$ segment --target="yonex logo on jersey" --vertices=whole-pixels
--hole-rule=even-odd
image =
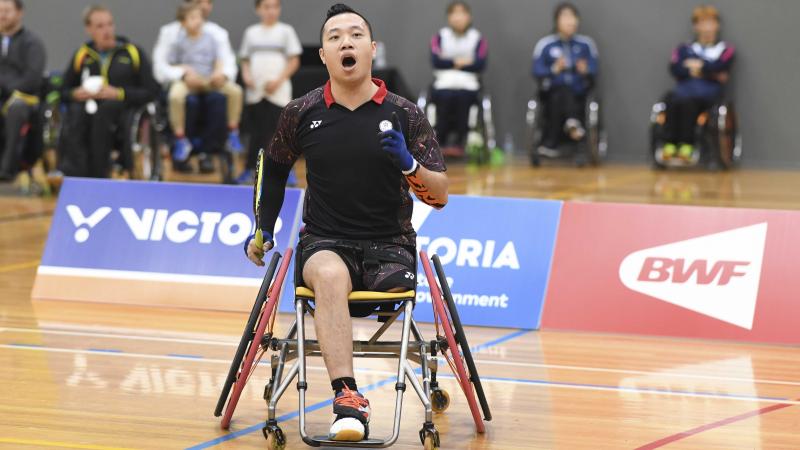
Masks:
[[[315,129],[319,127],[321,125],[322,121],[323,120],[315,120],[314,122],[313,120],[310,126],[310,129]]]
[[[414,274],[410,272],[406,272],[404,276],[407,279],[413,280],[415,277],[415,275]]]
[[[391,122],[387,120],[384,120],[379,123],[379,129],[382,133],[383,132],[393,129],[393,126]]]
[[[619,268],[620,281],[629,289],[683,308],[747,329],[752,329],[761,275],[761,271],[767,232],[767,223],[754,225],[677,242],[634,252],[625,258]]]
[[[67,205],[66,209],[69,216],[75,227],[79,228],[75,231],[74,238],[77,243],[83,243],[87,241],[90,235],[90,230],[96,226],[101,221],[113,210],[109,207],[101,207],[87,217],[83,213],[77,205]]]

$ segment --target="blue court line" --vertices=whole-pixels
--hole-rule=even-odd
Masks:
[[[166,356],[179,358],[190,359],[194,359],[201,360],[205,359],[203,356],[199,355],[183,354],[171,353],[166,355]]]
[[[104,349],[91,348],[87,349],[88,352],[101,353],[125,353],[121,350],[115,349]]]
[[[205,449],[242,436],[260,430],[265,426],[266,422],[261,422],[235,432],[186,448],[186,450],[198,450]],[[533,331],[534,330],[519,330],[510,334],[474,347],[470,350],[474,352],[495,346]],[[395,382],[397,378],[394,376],[364,387],[359,387],[360,392],[365,393]],[[331,398],[306,408],[307,413],[332,405],[333,401]],[[276,418],[279,423],[299,416],[299,411],[295,411]],[[419,371],[418,368],[415,372]]]

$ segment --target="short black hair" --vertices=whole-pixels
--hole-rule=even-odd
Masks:
[[[448,16],[449,15],[451,14],[455,8],[459,7],[463,8],[466,12],[470,14],[472,13],[471,8],[465,1],[457,0],[452,2],[447,6],[446,12]]]
[[[266,0],[255,0],[255,7],[257,8]],[[280,1],[278,2],[282,4],[282,0],[278,0]]]
[[[556,26],[558,19],[562,12],[568,10],[572,12],[575,17],[580,18],[580,14],[576,6],[569,2],[562,2],[556,6],[554,11],[553,18],[554,26]]]
[[[367,26],[371,39],[374,40],[374,36],[370,22],[361,14],[356,11],[349,6],[341,3],[337,3],[329,8],[326,14],[326,18],[321,27],[320,32],[320,45],[322,45],[323,39],[323,35],[325,24],[332,18],[338,15],[350,13],[357,15],[363,19]]]
[[[14,3],[15,7],[18,11],[20,11],[24,10],[24,5],[22,0],[0,0],[1,1],[12,1],[10,2]]]

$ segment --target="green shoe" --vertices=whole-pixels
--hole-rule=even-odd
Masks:
[[[664,145],[662,154],[664,159],[669,159],[673,157],[677,152],[677,146],[672,143],[668,143]]]
[[[692,145],[688,144],[683,144],[679,146],[678,154],[679,152],[679,157],[687,160],[691,158],[694,152],[694,149]]]

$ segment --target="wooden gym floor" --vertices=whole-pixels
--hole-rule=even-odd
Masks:
[[[54,200],[0,196],[0,448],[147,449],[192,448],[264,449],[259,424],[267,413],[261,397],[266,367],[250,382],[236,412],[231,433],[221,431],[212,411],[245,319],[245,314],[144,308],[30,300],[30,292],[54,207]],[[453,401],[449,411],[435,418],[444,449],[713,449],[800,449],[800,349],[790,347],[613,335],[472,328],[467,330],[494,415],[485,435],[476,435],[464,399],[451,378],[441,378]],[[452,192],[482,195],[652,203],[674,203],[738,207],[800,209],[800,179],[795,172],[742,170],[730,173],[654,172],[644,167],[617,166],[580,170],[560,165],[534,170],[524,165],[477,169],[456,164],[451,167]],[[391,424],[394,392],[390,379],[396,367],[389,361],[357,361],[357,380],[373,404],[373,436],[388,435]],[[329,385],[320,359],[310,359],[309,380],[309,427],[312,432],[324,432],[331,418]],[[406,393],[398,449],[421,449],[417,433],[423,420],[420,404],[411,390]],[[305,448],[297,433],[297,394],[292,387],[278,405],[289,448]],[[360,319],[355,326],[357,335],[365,336],[374,324]],[[278,328],[285,331],[291,318],[281,315]],[[432,327],[422,324],[423,333],[430,339]]]

